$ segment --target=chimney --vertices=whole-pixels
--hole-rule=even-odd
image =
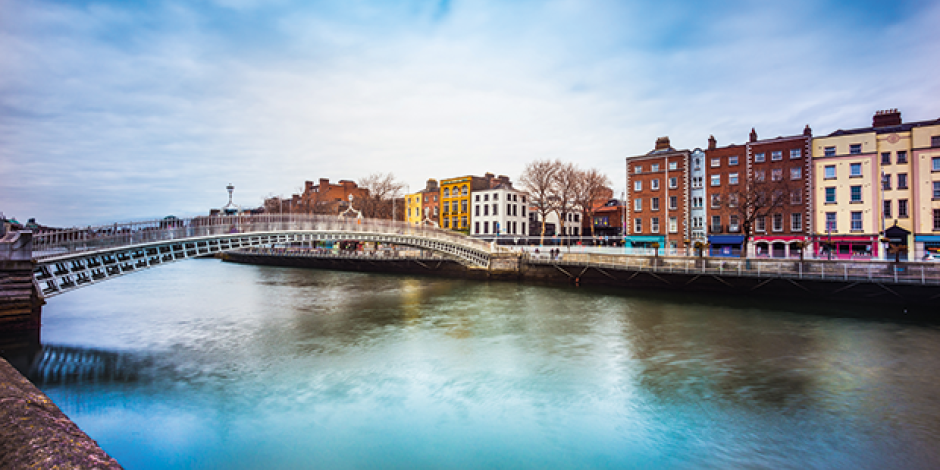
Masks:
[[[877,111],[873,117],[873,122],[872,127],[876,128],[881,127],[894,126],[902,124],[901,113],[896,109],[885,110]]]
[[[756,131],[753,127],[752,129],[749,136],[749,142],[756,142],[758,139]]]
[[[308,180],[309,181],[305,181],[305,193],[308,193],[312,191],[313,186],[313,182]]]
[[[329,179],[327,178],[320,178],[319,181],[319,187],[322,189],[326,189],[329,185]]]
[[[669,136],[664,137],[658,137],[656,143],[655,150],[667,150],[671,148]]]
[[[804,136],[811,137],[812,135],[812,131],[809,125],[807,124],[804,129],[803,134]]]
[[[710,135],[709,139],[708,140],[708,150],[713,150],[717,148],[717,141],[713,135]]]

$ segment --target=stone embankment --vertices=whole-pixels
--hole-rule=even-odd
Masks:
[[[6,361],[0,357],[0,469],[118,469],[123,468],[108,455],[74,423],[44,394],[33,385]]]

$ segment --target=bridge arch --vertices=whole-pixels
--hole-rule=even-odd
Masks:
[[[404,223],[371,219],[345,219],[327,216],[285,215],[262,215],[258,216],[225,216],[140,222],[76,229],[34,236],[33,251],[37,264],[34,276],[45,296],[49,297],[119,276],[176,261],[250,247],[258,247],[284,243],[352,239],[409,246],[436,252],[469,266],[488,268],[493,248],[490,244],[455,232],[427,226],[415,226]]]

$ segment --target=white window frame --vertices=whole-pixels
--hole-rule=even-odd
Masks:
[[[802,213],[791,213],[791,232],[798,232],[802,231]]]
[[[637,198],[635,199],[634,200],[634,212],[642,212],[642,198]]]
[[[712,187],[716,187],[721,185],[721,175],[719,174],[717,175],[711,175],[711,185]]]
[[[835,179],[837,176],[836,170],[836,166],[834,165],[828,165],[824,166],[824,179]]]
[[[766,161],[766,156],[764,152],[759,152],[755,154],[754,161],[757,163],[761,163]]]
[[[801,149],[791,149],[790,152],[790,159],[798,159],[802,157],[802,153]]]
[[[720,158],[712,158],[711,161],[711,167],[714,168],[720,167]]]
[[[782,159],[782,151],[780,150],[773,150],[775,151],[771,151],[771,161],[781,161]]]
[[[731,185],[737,185],[739,182],[739,177],[738,173],[731,173],[730,172],[728,180],[729,178],[728,184]]]
[[[657,178],[651,180],[651,190],[659,190],[659,179]]]

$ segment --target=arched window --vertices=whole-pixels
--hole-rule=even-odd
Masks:
[[[468,188],[465,184],[463,187],[462,185],[461,195],[464,196],[468,195]]]
[[[443,197],[449,197],[450,193],[450,189],[448,188],[444,188],[444,192]]]

